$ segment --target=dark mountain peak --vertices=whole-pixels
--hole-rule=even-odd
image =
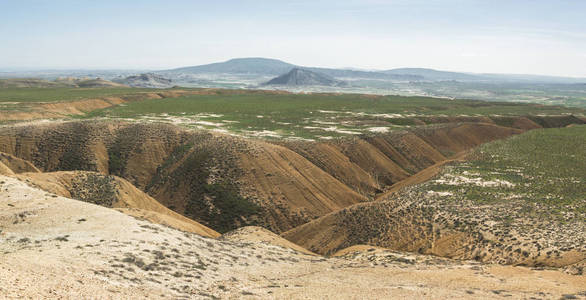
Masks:
[[[299,86],[315,85],[326,86],[343,86],[347,84],[343,81],[337,80],[327,75],[320,73],[297,67],[295,67],[285,74],[279,76],[265,83],[265,85],[276,85]]]
[[[190,67],[178,68],[166,72],[179,73],[206,74],[206,73],[243,74],[273,75],[281,74],[291,69],[294,65],[275,59],[255,57],[248,58],[236,58],[223,62]]]

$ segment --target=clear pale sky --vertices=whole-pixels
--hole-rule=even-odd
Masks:
[[[270,57],[305,66],[348,67],[371,69],[387,69],[399,67],[423,67],[454,71],[541,74],[586,77],[586,0],[429,0],[357,0],[353,1],[329,0],[251,1],[123,0],[46,0],[0,0],[0,69],[29,68],[37,69],[56,68],[101,68],[161,69],[217,62],[237,57]]]

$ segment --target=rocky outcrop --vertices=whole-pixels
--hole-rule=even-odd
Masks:
[[[151,88],[168,88],[173,86],[172,80],[156,74],[152,73],[146,73],[138,75],[132,76],[121,79],[117,79],[113,81],[132,87]]]

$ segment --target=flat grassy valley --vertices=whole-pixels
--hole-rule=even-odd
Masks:
[[[154,91],[151,89],[130,89],[126,87],[116,88],[71,88],[67,87],[45,88],[4,88],[0,89],[0,103],[12,102],[15,103],[27,103],[50,102],[66,102],[84,99],[122,95],[139,93],[145,91]]]
[[[464,118],[495,116],[583,114],[582,109],[570,109],[559,106],[547,106],[535,104],[523,104],[499,102],[484,102],[469,100],[452,100],[424,97],[380,96],[353,94],[280,94],[264,93],[219,91],[211,95],[192,95],[175,98],[155,99],[140,101],[94,111],[80,118],[102,118],[157,122],[169,122],[192,128],[206,129],[252,137],[300,139],[326,139],[373,133],[382,133],[411,126],[424,125],[428,123],[447,122],[447,117]]]

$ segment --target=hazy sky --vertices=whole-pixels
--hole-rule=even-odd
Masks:
[[[125,68],[158,69],[211,63],[237,57],[270,57],[301,65],[332,67],[353,67],[371,69],[387,69],[399,67],[426,67],[447,70],[481,72],[547,74],[586,77],[586,0],[429,0],[372,0],[352,1],[332,0],[248,1],[96,0],[88,1],[78,0],[60,1],[0,0],[0,68]]]

